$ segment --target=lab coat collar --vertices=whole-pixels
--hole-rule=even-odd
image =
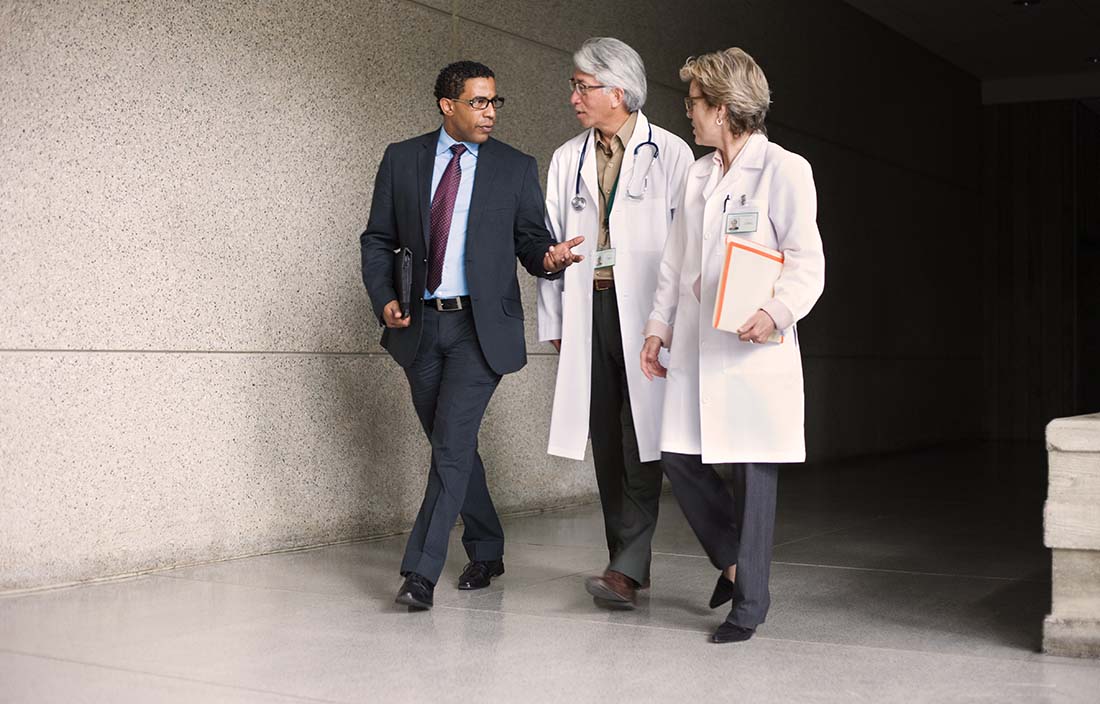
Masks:
[[[767,145],[769,141],[765,134],[758,132],[751,135],[739,154],[735,159],[731,168],[763,169]],[[722,155],[716,149],[711,155],[712,164],[720,171],[723,165]],[[696,173],[697,178],[707,177],[711,174],[706,170]]]
[[[760,132],[755,132],[749,139],[743,148],[743,152],[739,155],[739,159],[735,160],[735,164],[742,168],[763,169],[767,145],[769,141],[766,135]]]

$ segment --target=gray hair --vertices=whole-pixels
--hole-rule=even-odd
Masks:
[[[594,75],[598,83],[614,88],[621,88],[624,93],[624,102],[629,112],[635,112],[644,105],[647,95],[647,84],[644,64],[639,54],[627,44],[617,39],[608,37],[597,37],[586,40],[573,56],[574,65],[580,72]]]

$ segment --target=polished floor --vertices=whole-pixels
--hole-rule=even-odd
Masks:
[[[770,618],[747,644],[713,645],[706,638],[725,615],[705,606],[715,577],[672,498],[666,495],[655,541],[652,586],[633,613],[600,611],[583,590],[583,578],[605,566],[600,510],[594,505],[505,520],[507,573],[485,591],[461,593],[453,587],[463,562],[457,531],[433,612],[410,614],[392,603],[403,536],[185,568],[121,581],[0,598],[0,702],[479,702],[483,701],[976,702],[1100,702],[1100,662],[1040,655],[1041,620],[1049,607],[1049,554],[1041,545],[1041,513],[1046,463],[1040,448],[981,447],[787,468],[781,473]]]

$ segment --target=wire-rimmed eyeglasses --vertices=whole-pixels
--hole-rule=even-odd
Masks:
[[[570,92],[576,92],[582,96],[586,96],[589,90],[608,88],[608,86],[604,85],[589,85],[571,78],[569,80]]]
[[[684,97],[684,103],[686,112],[690,113],[692,112],[695,101],[700,100],[704,100],[707,98],[704,96],[693,96],[689,95]]]

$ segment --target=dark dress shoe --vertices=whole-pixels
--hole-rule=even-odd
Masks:
[[[726,621],[721,624],[712,636],[711,640],[715,643],[724,643],[741,642],[749,640],[755,633],[755,629],[739,626]]]
[[[608,570],[601,576],[587,578],[585,583],[586,591],[595,598],[597,605],[605,608],[620,609],[633,609],[636,604],[636,584],[633,579],[616,571]]]
[[[491,578],[502,575],[505,571],[502,560],[482,561],[475,560],[468,563],[459,578],[458,583],[458,590],[476,590],[490,586]]]
[[[419,611],[431,609],[434,603],[434,584],[420,574],[409,572],[395,600],[396,603],[408,606],[410,611]]]
[[[717,608],[733,598],[735,584],[720,574],[709,602],[709,607],[713,609]]]

